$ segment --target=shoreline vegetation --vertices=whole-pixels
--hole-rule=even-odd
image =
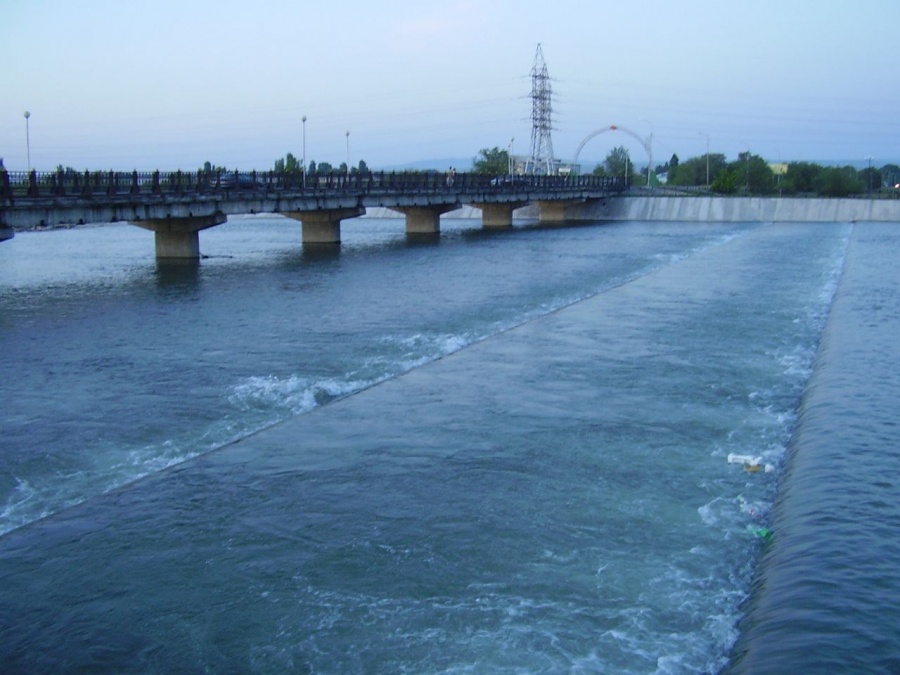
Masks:
[[[701,190],[720,195],[751,196],[815,196],[819,197],[884,196],[893,197],[900,196],[900,165],[889,163],[879,168],[873,165],[873,157],[865,158],[869,166],[859,169],[852,165],[824,165],[809,161],[771,162],[749,151],[739,153],[736,160],[729,162],[723,153],[708,153],[682,161],[675,153],[664,164],[640,167],[634,163],[626,146],[612,148],[604,161],[593,167],[592,175],[610,177],[624,177],[629,185]],[[496,147],[483,149],[473,163],[473,170],[478,173],[494,173],[519,172],[523,159]],[[560,162],[560,172],[582,173],[582,166]]]

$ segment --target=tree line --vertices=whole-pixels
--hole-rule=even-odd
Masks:
[[[677,187],[707,187],[713,192],[721,194],[739,194],[815,196],[840,197],[869,194],[898,194],[900,182],[900,166],[893,164],[859,170],[852,166],[825,166],[812,162],[794,162],[771,164],[762,157],[748,152],[742,152],[735,161],[728,162],[724,154],[705,154],[681,162],[675,153],[667,163],[656,166],[651,176],[666,174],[666,185]],[[625,176],[637,184],[647,180],[647,175],[638,171],[630,161],[627,149],[621,146],[611,150],[604,162],[595,168],[594,174]]]
[[[349,172],[346,162],[342,162],[338,167],[334,167],[330,163],[310,161],[306,168],[307,176],[322,175],[336,173],[354,176],[358,173],[366,176],[370,171],[364,160],[360,160],[359,165],[350,167]],[[302,160],[295,157],[292,153],[288,152],[285,157],[276,159],[272,170],[279,174],[293,174],[299,176],[303,173]],[[219,173],[226,174],[234,169],[214,165],[207,160],[200,170],[206,173]]]
[[[825,166],[812,162],[769,163],[761,156],[747,152],[740,153],[736,160],[729,162],[723,153],[706,154],[681,161],[675,153],[666,163],[657,166],[648,174],[648,168],[636,166],[623,145],[610,150],[603,163],[597,165],[592,174],[604,176],[623,176],[632,184],[661,184],[660,176],[665,175],[665,185],[676,187],[706,187],[712,192],[722,194],[736,194],[816,196],[840,197],[880,193],[900,197],[900,166],[893,164],[859,170],[852,166]],[[509,172],[511,158],[508,151],[495,147],[482,149],[474,160],[472,170],[476,173],[500,175]],[[330,163],[310,161],[306,169],[307,175],[336,173],[353,175],[370,173],[365,161],[361,160],[357,166],[347,167],[345,162],[334,168]],[[290,152],[284,158],[276,159],[273,169],[279,173],[303,173],[302,162]],[[226,171],[225,167],[216,167],[206,161],[204,171]]]

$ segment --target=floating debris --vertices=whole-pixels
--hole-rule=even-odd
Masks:
[[[762,457],[730,453],[727,458],[728,464],[741,464],[746,471],[753,473],[762,472],[769,473],[774,472],[775,468],[773,464],[764,463]]]
[[[765,540],[767,542],[771,540],[774,534],[774,533],[771,529],[764,527],[760,527],[758,528],[752,528],[751,531],[754,535]]]

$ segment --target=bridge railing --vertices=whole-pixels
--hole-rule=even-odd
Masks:
[[[623,179],[595,176],[492,175],[471,173],[409,172],[354,172],[350,174],[334,172],[305,175],[301,172],[244,172],[240,171],[212,172],[202,171],[144,172],[86,171],[82,173],[61,169],[54,172],[18,172],[0,171],[0,200],[13,204],[17,199],[38,200],[115,198],[128,199],[195,195],[199,196],[252,195],[265,196],[271,193],[307,194],[312,197],[321,194],[398,194],[423,193],[427,194],[524,193],[536,190],[577,191],[587,189],[621,191],[626,187]]]

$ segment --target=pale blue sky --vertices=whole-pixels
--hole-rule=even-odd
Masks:
[[[877,165],[900,161],[900,92],[897,57],[898,0],[607,1],[457,0],[304,1],[250,0],[0,0],[0,39],[5,63],[0,71],[0,154],[9,170],[27,168],[24,110],[30,110],[31,163],[37,168],[196,169],[206,160],[231,167],[266,169],[287,152],[302,155],[301,116],[306,115],[307,160],[345,162],[348,130],[351,164],[363,159],[374,168],[434,158],[472,158],[481,148],[496,146],[527,154],[531,135],[530,71],[537,43],[541,43],[555,91],[553,144],[556,156],[569,159],[584,137],[613,123],[654,139],[654,163],[704,154],[708,134],[711,151],[733,157],[746,148],[771,160],[872,160]],[[604,133],[588,143],[581,159],[602,159],[613,145],[626,145],[637,163],[647,163],[643,148],[625,133]]]

